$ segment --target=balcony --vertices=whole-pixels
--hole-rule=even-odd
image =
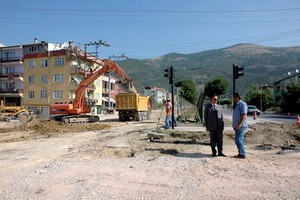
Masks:
[[[107,88],[103,88],[102,91],[103,94],[108,94],[109,93],[109,89]],[[115,94],[115,90],[113,89],[111,89],[110,93],[113,94]]]
[[[17,77],[23,77],[23,73],[19,72],[15,72],[13,73],[0,73],[0,78]]]
[[[70,85],[70,90],[76,90],[76,89],[78,85],[78,83],[76,82],[71,82]],[[93,84],[91,84],[88,86],[87,87],[88,90],[95,90],[96,88],[95,84],[91,83]]]
[[[15,88],[0,88],[0,93],[22,93],[25,91],[23,89]]]
[[[22,62],[22,57],[4,57],[6,58],[1,58],[0,61],[1,63],[8,62]]]
[[[80,68],[79,69],[77,65],[71,65],[70,68],[70,73],[73,74],[80,74],[85,75],[86,74],[86,70]]]

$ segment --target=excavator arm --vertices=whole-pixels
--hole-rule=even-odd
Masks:
[[[73,108],[75,109],[79,109],[79,110],[84,107],[84,103],[85,97],[84,98],[85,91],[89,85],[102,75],[107,72],[109,71],[117,74],[123,79],[127,82],[128,82],[130,86],[129,90],[136,93],[137,92],[134,86],[133,85],[133,81],[124,71],[118,64],[108,59],[97,59],[96,62],[98,65],[95,69],[91,70],[89,74],[83,79],[77,87],[76,91],[76,95],[73,104]]]
[[[98,78],[107,72],[111,72],[116,74],[120,76],[123,80],[129,83],[129,87],[128,90],[132,92],[137,93],[136,89],[133,85],[133,81],[124,71],[119,65],[112,61],[108,59],[98,59],[94,60],[95,56],[94,58],[89,60],[96,63],[97,67],[91,70],[86,76],[79,84],[76,89],[75,99],[74,99],[73,103],[61,104],[50,104],[50,114],[59,115],[52,118],[57,121],[61,121],[67,123],[76,123],[95,122],[100,120],[99,116],[95,115],[90,115],[91,109],[91,102],[85,98],[85,92],[88,86]],[[82,58],[87,58],[84,52],[80,52],[79,55]]]

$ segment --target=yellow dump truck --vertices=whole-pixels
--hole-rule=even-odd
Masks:
[[[137,93],[124,93],[116,95],[116,111],[118,111],[119,119],[119,121],[131,121],[129,120],[138,121],[143,121],[145,118],[150,119],[151,111],[151,101],[149,97],[147,96],[141,96]]]
[[[0,121],[9,121],[15,119],[19,120],[22,123],[26,123],[30,121],[34,118],[34,113],[33,111],[29,111],[23,107],[21,106],[5,106],[3,102],[3,100],[1,100],[0,103]]]

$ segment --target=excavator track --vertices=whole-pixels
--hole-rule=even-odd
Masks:
[[[91,123],[98,122],[100,121],[100,117],[95,115],[64,115],[62,116],[57,116],[52,118],[56,121],[58,121],[63,122],[67,124],[72,123]]]

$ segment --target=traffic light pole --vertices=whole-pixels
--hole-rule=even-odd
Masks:
[[[236,76],[237,72],[237,67],[234,63],[233,66],[233,96],[235,93],[235,85],[237,77],[236,78],[237,74]]]
[[[166,73],[165,72],[164,77],[167,77],[169,79],[169,83],[171,86],[171,93],[172,109],[172,116],[171,121],[172,125],[172,129],[174,129],[174,122],[175,124],[174,120],[175,116],[174,118],[174,79],[175,73],[174,75],[174,70],[173,66],[170,67],[164,70]]]
[[[171,86],[171,94],[172,98],[171,96],[172,102],[172,120],[171,118],[172,125],[172,129],[174,129],[174,122],[175,124],[174,118],[175,120],[174,111],[174,81],[175,80],[173,80]],[[173,79],[174,79],[174,72],[173,74]],[[172,69],[173,71],[173,66]]]
[[[244,67],[240,67],[234,64],[233,65],[233,95],[236,91],[236,86],[235,88],[236,79],[237,79],[242,76],[244,76],[244,71],[243,73]]]
[[[235,94],[235,85],[236,81],[237,80],[233,79],[233,94]]]

